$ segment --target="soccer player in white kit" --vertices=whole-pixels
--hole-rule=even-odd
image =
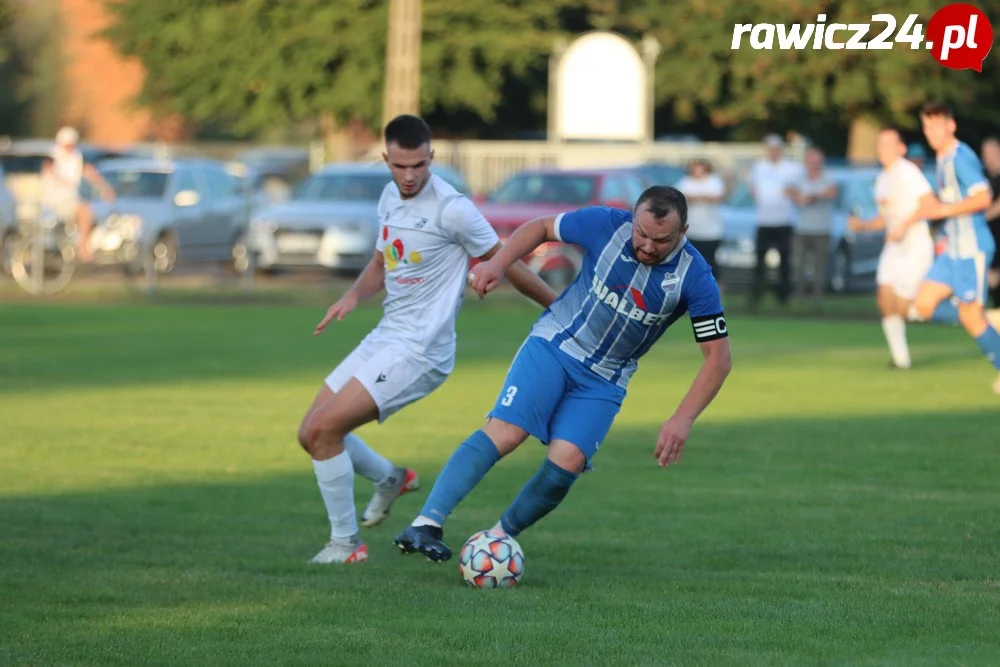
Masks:
[[[375,483],[375,494],[362,516],[362,524],[370,528],[383,521],[396,497],[419,486],[416,472],[396,466],[370,448],[352,431],[372,421],[382,422],[406,406],[430,394],[444,382],[455,366],[455,323],[465,289],[470,257],[489,259],[502,247],[496,233],[472,202],[430,171],[433,155],[430,129],[420,117],[402,114],[388,123],[385,129],[386,153],[382,154],[391,171],[393,181],[386,185],[378,204],[379,233],[373,258],[347,293],[330,307],[313,334],[319,335],[334,319],[341,320],[362,301],[386,289],[383,318],[350,355],[329,375],[301,422],[298,433],[299,444],[311,455],[316,477],[331,525],[330,542],[309,562],[316,563],[357,563],[367,560],[368,549],[360,538],[353,493],[354,472]],[[512,285],[546,308],[558,296],[520,261],[506,274]]]
[[[905,236],[899,241],[892,240],[888,234],[877,268],[876,276],[878,304],[882,315],[882,326],[890,351],[893,368],[909,369],[911,362],[906,333],[907,314],[922,281],[933,263],[934,255],[933,240],[926,220],[918,219],[907,230]],[[920,168],[905,157],[907,148],[897,130],[888,127],[879,133],[876,146],[877,157],[883,168],[875,181],[875,197],[879,207],[879,215],[865,222],[852,215],[848,222],[853,231],[891,230],[919,215],[918,210],[924,197],[933,197],[932,187]]]

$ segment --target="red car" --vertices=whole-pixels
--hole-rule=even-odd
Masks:
[[[479,208],[504,242],[521,225],[535,218],[595,205],[602,205],[629,210],[640,195],[650,184],[639,172],[631,169],[605,169],[575,169],[571,170],[547,169],[524,171],[515,175],[501,185],[488,197],[478,199]],[[575,278],[582,264],[582,254],[576,247],[560,243],[545,243],[524,260],[531,268],[555,289],[562,290]]]

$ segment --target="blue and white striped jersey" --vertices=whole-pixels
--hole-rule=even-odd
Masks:
[[[605,207],[590,207],[560,215],[556,220],[555,233],[561,241],[580,246],[585,252],[582,270],[576,279],[540,317],[530,334],[549,341],[599,375],[625,388],[637,367],[637,360],[650,349],[671,324],[687,312],[690,317],[697,343],[728,336],[719,289],[708,263],[686,240],[664,261],[654,266],[641,264],[635,258],[632,245],[632,213]]]
[[[975,194],[978,190],[990,188],[981,163],[973,150],[963,142],[959,142],[951,153],[937,157],[936,184],[939,200],[944,203],[955,203]],[[983,252],[991,252],[995,250],[995,243],[986,221],[984,211],[947,218],[944,224],[944,230],[947,240],[947,254],[954,258],[974,258]]]

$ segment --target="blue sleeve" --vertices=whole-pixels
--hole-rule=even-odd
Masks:
[[[724,314],[719,287],[710,270],[706,267],[704,271],[685,284],[685,301],[693,329],[695,341],[701,343],[728,337],[728,330]]]
[[[625,212],[608,207],[599,207],[595,206],[564,213],[557,216],[554,229],[556,237],[563,242],[579,246],[589,252],[600,253],[610,239],[625,220]]]
[[[955,174],[963,199],[975,194],[979,190],[984,188],[989,189],[989,183],[985,175],[981,162],[971,149],[964,145],[958,151],[954,162]]]

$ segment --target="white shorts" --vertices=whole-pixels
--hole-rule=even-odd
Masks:
[[[933,241],[929,237],[925,239],[918,237],[909,239],[906,244],[887,243],[883,249],[879,259],[876,275],[876,285],[890,287],[896,295],[911,301],[916,297],[920,285],[929,271],[934,259]]]
[[[449,374],[438,369],[428,360],[415,354],[402,343],[385,339],[373,331],[334,370],[326,379],[327,386],[334,392],[339,392],[351,378],[356,378],[372,397],[379,410],[379,423],[383,422],[399,410],[431,393],[444,383]]]

